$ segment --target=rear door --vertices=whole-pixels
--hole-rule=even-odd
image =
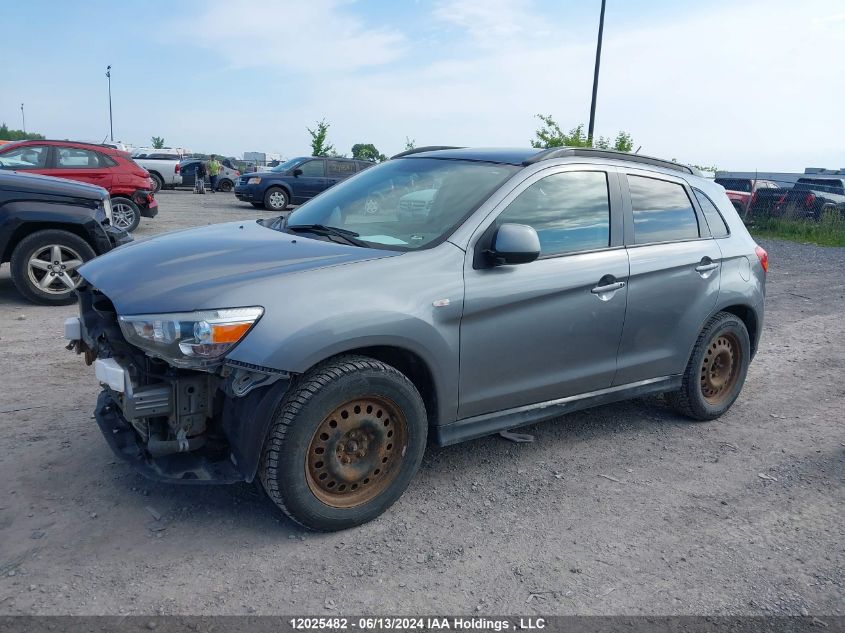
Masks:
[[[117,164],[103,153],[88,149],[60,146],[55,146],[52,169],[50,175],[84,182],[100,186],[108,189],[112,188],[114,175],[112,170]]]
[[[180,171],[182,178],[182,185],[193,187],[195,183],[196,171],[198,163],[194,162],[181,164]]]
[[[327,188],[327,183],[325,167],[325,160],[321,159],[312,159],[299,164],[296,169],[301,170],[300,174],[288,180],[291,185],[293,196],[293,204],[300,204],[317,195]]]
[[[460,339],[460,419],[611,387],[616,367],[616,357],[626,309],[628,258],[622,243],[622,217],[621,198],[613,168],[587,165],[547,169],[529,178],[504,200],[494,219],[478,228],[481,236],[468,253],[465,269],[465,297]],[[494,267],[479,264],[478,256],[488,246],[485,240],[504,222],[533,226],[541,240],[540,258],[527,264]]]
[[[721,252],[706,223],[693,204],[693,193],[684,179],[644,170],[620,169],[620,182],[625,202],[625,237],[630,266],[626,318],[619,349],[617,373],[614,386],[682,373],[686,366],[690,351],[704,323],[716,304],[720,282]]]

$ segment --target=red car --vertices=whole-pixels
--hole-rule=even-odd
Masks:
[[[112,206],[112,226],[131,232],[138,226],[141,216],[153,218],[158,214],[158,204],[152,191],[153,186],[148,172],[136,164],[126,152],[96,144],[71,141],[29,140],[0,145],[0,169],[23,171],[85,182],[103,187],[109,192]]]

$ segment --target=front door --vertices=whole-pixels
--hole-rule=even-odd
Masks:
[[[611,387],[616,367],[616,356],[625,316],[629,259],[622,243],[622,208],[614,169],[582,166],[545,170],[527,180],[503,201],[503,209],[489,226],[480,226],[475,249],[484,249],[496,227],[504,223],[526,224],[536,229],[541,243],[541,256],[531,263],[507,266],[479,265],[478,254],[470,250],[465,275],[465,301],[460,340],[460,400],[458,418],[465,418]]]
[[[626,239],[630,263],[627,316],[619,351],[616,385],[683,373],[692,348],[705,321],[717,302],[720,283],[721,251],[704,221],[695,210],[688,185],[681,179],[634,170],[620,176],[626,206]]]
[[[289,182],[291,182],[293,198],[292,202],[295,204],[300,204],[317,195],[323,191],[327,186],[325,167],[325,160],[321,159],[313,159],[302,163],[295,168],[302,171]]]

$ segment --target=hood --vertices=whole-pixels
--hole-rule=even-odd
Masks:
[[[239,306],[230,302],[235,290],[239,296],[244,296],[244,288],[251,284],[266,285],[267,278],[303,272],[315,269],[398,255],[400,252],[356,247],[289,234],[267,228],[254,221],[221,224],[171,233],[125,245],[87,263],[78,270],[85,280],[109,297],[120,314],[134,314],[189,311]],[[255,296],[250,305],[262,305],[262,296]],[[285,292],[280,283],[279,292]]]
[[[0,171],[0,188],[12,191],[41,194],[69,196],[93,200],[101,200],[108,197],[108,192],[103,188],[98,186],[61,178],[27,173]]]

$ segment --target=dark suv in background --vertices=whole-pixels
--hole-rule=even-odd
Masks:
[[[298,157],[287,161],[266,171],[245,174],[239,177],[235,187],[235,195],[239,200],[252,203],[256,207],[262,207],[277,211],[283,210],[290,204],[298,205],[303,203],[346,178],[373,166],[373,162],[340,158],[306,157]]]
[[[60,304],[71,303],[75,300],[74,289],[80,280],[78,269],[83,263],[110,250],[115,246],[132,241],[125,231],[109,226],[112,213],[108,192],[100,187],[44,176],[0,171],[0,263],[11,262],[11,278],[20,293],[33,302],[45,304]]]

